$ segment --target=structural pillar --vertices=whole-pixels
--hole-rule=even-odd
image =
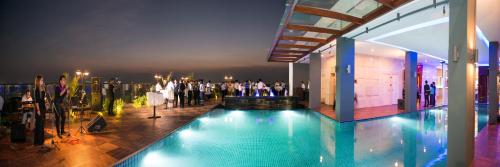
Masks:
[[[318,109],[321,105],[321,54],[319,53],[311,53],[309,56],[309,61],[310,59],[309,66],[309,108],[314,109]]]
[[[293,65],[294,67],[294,63],[289,63],[289,76],[288,93],[289,96],[293,96],[294,82],[293,75],[294,75],[293,71],[294,71]]]
[[[413,112],[417,110],[416,102],[417,102],[416,96],[417,96],[417,65],[417,53],[412,51],[408,51],[407,53],[406,51],[405,62],[405,69],[404,71],[405,75],[404,92],[405,90],[404,105],[405,111],[409,112]]]
[[[355,94],[354,89],[355,59],[355,43],[354,39],[347,38],[343,37],[336,38],[336,69],[335,67],[336,75],[336,93],[335,97],[336,101],[335,110],[336,117],[339,122],[345,122],[354,120],[354,98]]]
[[[498,101],[499,101],[497,84],[498,68],[498,62],[499,58],[498,51],[498,46],[499,46],[498,42],[490,42],[489,47],[489,67],[488,88],[488,100],[489,106],[488,104],[489,121],[487,121],[491,124],[496,124],[497,122],[498,108]]]
[[[450,13],[449,16],[449,40],[448,73],[449,77],[448,106],[448,149],[447,166],[466,167],[471,166],[474,154],[474,124],[475,120],[474,101],[474,74],[475,70],[476,40],[476,33],[475,29],[476,23],[475,19],[476,15],[476,0],[453,0],[449,2]]]

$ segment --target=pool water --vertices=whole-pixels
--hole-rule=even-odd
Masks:
[[[268,111],[264,110],[227,110],[217,109],[203,115],[164,138],[116,165],[117,166],[181,166],[185,167],[196,166],[229,166],[233,167],[244,166],[297,166],[301,167],[314,166],[446,166],[447,138],[447,108],[398,115],[384,118],[346,123],[339,123],[316,112],[305,110]],[[480,108],[476,118],[476,131],[484,127],[487,121],[486,110]]]

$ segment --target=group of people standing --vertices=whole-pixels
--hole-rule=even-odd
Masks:
[[[256,82],[252,82],[251,80],[247,80],[243,82],[239,82],[238,80],[232,81],[228,81],[220,83],[220,87],[222,100],[224,100],[226,96],[234,96],[238,97],[249,96],[287,96],[288,88],[287,84],[283,81],[277,81],[269,86],[263,82],[261,78]]]
[[[424,99],[425,97],[424,107],[432,107],[436,106],[436,93],[437,91],[435,82],[433,82],[429,85],[427,80],[426,79],[424,86]]]
[[[197,105],[202,105],[203,101],[210,100],[212,94],[212,90],[213,85],[210,80],[206,83],[202,80],[196,80],[198,81],[190,80],[169,80],[171,81],[158,82],[155,87],[155,91],[162,93],[166,101],[166,108],[173,107],[177,107],[184,108],[186,103],[188,106]],[[187,101],[185,100],[187,96]]]

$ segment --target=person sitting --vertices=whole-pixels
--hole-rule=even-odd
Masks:
[[[22,124],[25,124],[27,128],[30,128],[31,126],[32,111],[31,111],[33,108],[33,101],[30,90],[26,90],[21,99],[23,111]]]

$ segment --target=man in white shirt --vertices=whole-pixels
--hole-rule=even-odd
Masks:
[[[257,88],[258,90],[259,96],[262,96],[262,94],[264,91],[264,84],[261,79],[259,79],[257,84]]]
[[[239,92],[238,96],[242,96],[243,94],[244,87],[244,83],[239,83],[239,87],[237,88],[239,91]]]
[[[194,95],[193,89],[193,85],[192,81],[189,81],[187,87],[187,92],[188,90],[187,94],[188,96],[188,100],[187,102],[188,106],[191,106],[191,102],[193,99],[193,93]]]
[[[200,98],[200,105],[203,105],[205,94],[205,83],[204,85],[203,80],[201,80],[199,85],[200,95],[199,100]]]
[[[211,96],[212,85],[210,80],[209,80],[206,85],[206,89],[205,93],[207,97],[207,101],[210,100]]]
[[[30,90],[26,90],[21,99],[21,101],[23,104],[23,111],[22,124],[25,124],[27,128],[31,128],[31,124],[33,116],[33,114],[30,108],[29,107],[33,101]]]

